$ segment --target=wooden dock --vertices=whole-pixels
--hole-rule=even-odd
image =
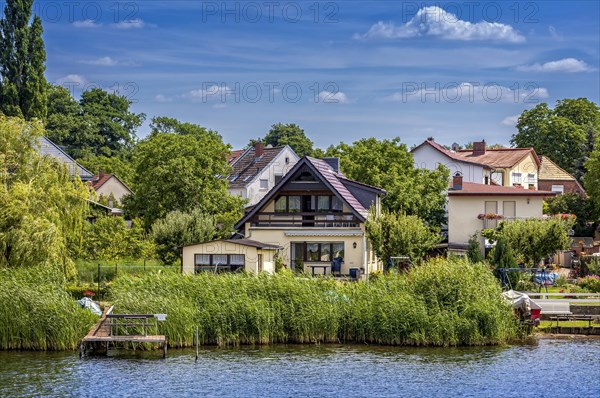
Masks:
[[[166,357],[167,351],[167,338],[163,335],[149,335],[148,332],[151,329],[157,330],[157,320],[163,320],[167,315],[141,314],[112,314],[113,306],[106,308],[100,319],[90,330],[86,336],[82,339],[80,347],[80,356],[84,356],[89,349],[100,350],[108,352],[109,347],[112,342],[115,345],[123,343],[144,343],[159,344],[163,351],[163,356]],[[130,334],[127,332],[142,330],[144,334]]]

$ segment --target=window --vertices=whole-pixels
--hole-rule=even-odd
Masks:
[[[195,254],[195,265],[205,266],[209,266],[210,264],[210,255],[199,254]]]
[[[503,175],[504,175],[502,171],[493,171],[491,175],[491,180],[496,184],[502,186],[504,185],[503,179]]]
[[[287,212],[287,196],[280,196],[275,202],[275,212]]]
[[[512,173],[512,183],[515,184],[521,184],[522,182],[522,174],[520,173]]]
[[[333,198],[332,196],[332,209],[330,209],[334,212],[342,212],[343,210],[343,203],[338,197],[334,196]]]
[[[551,188],[552,192],[561,193],[565,192],[564,191],[564,185],[552,185]]]
[[[288,196],[288,211],[291,212],[300,212],[301,210],[301,196]]]
[[[514,219],[516,216],[516,201],[503,201],[503,216],[507,219]]]
[[[277,184],[282,180],[283,176],[284,175],[277,175],[277,173],[274,177],[275,181],[275,184]]]
[[[535,174],[531,173],[530,172],[527,176],[527,182],[530,183],[534,183],[536,182],[536,178]]]
[[[292,242],[294,254],[293,252],[294,263],[298,263],[299,261],[310,262],[330,262],[335,258],[344,258],[344,242],[309,242],[305,243],[301,242]]]
[[[194,259],[196,272],[208,269],[212,270],[216,269],[228,271],[234,271],[245,266],[245,256],[242,254],[195,254]]]
[[[322,212],[327,212],[330,208],[330,196],[318,196],[317,211]]]
[[[288,164],[289,164],[289,159],[290,161],[289,157],[286,157],[285,159],[285,163]]]
[[[267,190],[268,188],[268,179],[260,179],[260,189],[263,190]]]

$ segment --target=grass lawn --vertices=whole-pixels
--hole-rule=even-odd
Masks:
[[[588,321],[559,321],[559,326],[564,327],[588,327],[589,325]],[[556,326],[556,321],[541,321],[539,326],[538,329],[547,329],[551,327],[552,326]],[[600,325],[592,323],[593,328],[594,327],[600,327]]]

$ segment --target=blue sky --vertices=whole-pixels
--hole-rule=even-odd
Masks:
[[[398,136],[410,146],[432,136],[442,143],[462,143],[480,139],[507,144],[514,131],[515,116],[541,101],[553,104],[559,99],[584,97],[600,102],[600,9],[597,1],[478,2],[306,1],[258,1],[254,2],[188,1],[80,2],[36,1],[34,8],[44,21],[48,80],[72,87],[77,97],[83,88],[94,85],[116,90],[134,100],[133,110],[152,116],[169,116],[217,130],[234,148],[243,147],[249,139],[263,136],[274,122],[298,123],[318,147],[370,137],[387,138]],[[147,135],[147,122],[137,135]]]

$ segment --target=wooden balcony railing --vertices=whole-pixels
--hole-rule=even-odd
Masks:
[[[256,215],[251,222],[251,226],[262,227],[294,227],[341,228],[359,227],[360,221],[351,213],[332,213],[310,212],[285,213],[275,212],[263,212]]]

